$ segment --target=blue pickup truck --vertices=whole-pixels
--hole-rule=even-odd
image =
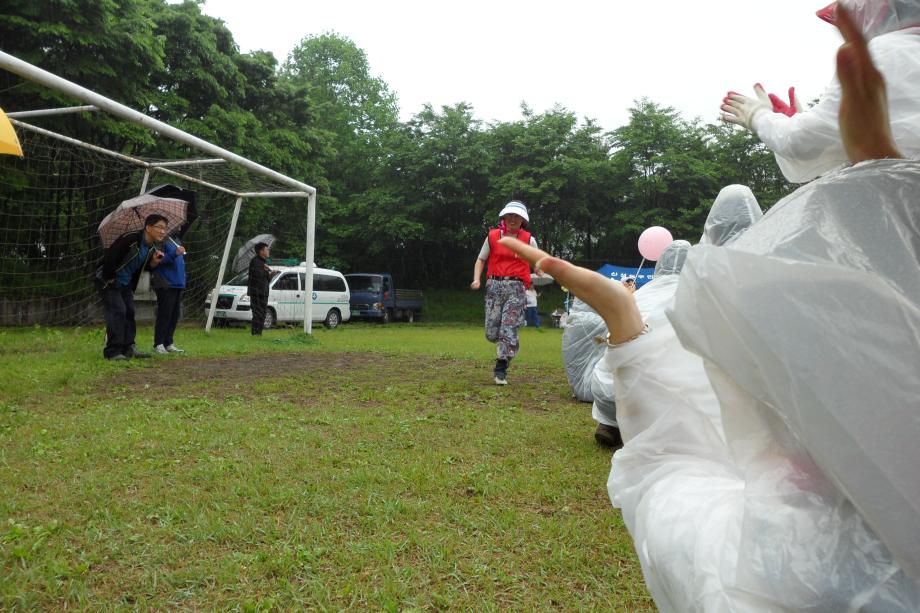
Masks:
[[[391,275],[387,273],[356,273],[345,275],[350,291],[350,314],[352,319],[366,319],[379,321],[383,323],[398,320],[413,322],[419,319],[423,311],[424,301],[422,291],[416,290],[396,289]]]

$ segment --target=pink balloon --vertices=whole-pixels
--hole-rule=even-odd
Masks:
[[[670,232],[663,227],[657,226],[652,226],[643,231],[638,240],[638,249],[640,253],[646,260],[657,261],[665,249],[673,242],[673,238]]]

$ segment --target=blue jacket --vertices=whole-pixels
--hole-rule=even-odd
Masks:
[[[136,289],[141,273],[147,267],[155,245],[148,246],[144,241],[144,230],[127,233],[118,238],[109,248],[105,250],[102,264],[97,273],[97,279],[101,287],[126,287],[130,286],[132,290]]]
[[[160,279],[156,279],[161,283],[154,283],[154,287],[158,286],[162,287],[166,286],[172,288],[185,288],[186,284],[186,277],[184,255],[177,255],[177,246],[168,238],[161,244],[165,255],[159,265],[152,272]]]

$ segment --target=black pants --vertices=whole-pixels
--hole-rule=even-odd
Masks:
[[[165,348],[173,344],[173,337],[180,317],[182,288],[159,288],[155,290],[157,298],[157,313],[154,334],[154,347],[162,344]]]
[[[104,357],[111,358],[117,355],[129,353],[135,342],[136,330],[133,291],[130,287],[109,287],[101,291],[105,318],[107,336],[104,351]]]
[[[268,295],[256,295],[250,294],[250,301],[252,314],[251,331],[252,335],[261,335],[265,322],[268,298]]]

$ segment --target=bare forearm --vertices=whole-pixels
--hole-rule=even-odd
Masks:
[[[572,264],[564,260],[549,257],[539,260],[539,266],[568,288],[581,300],[587,303],[604,319],[610,334],[609,338],[611,343],[618,344],[633,338],[643,330],[644,324],[632,294],[620,283],[607,278],[593,271]]]
[[[631,293],[621,284],[608,279],[597,273],[574,265],[564,260],[550,256],[541,250],[532,247],[514,239],[502,238],[500,243],[529,261],[541,270],[549,274],[561,284],[567,287],[580,299],[585,301],[604,319],[610,333],[610,342],[615,344],[624,342],[640,334],[644,327],[641,315]]]
[[[477,259],[474,266],[473,277],[471,285],[475,290],[479,286],[481,279],[485,266],[485,260]]]

